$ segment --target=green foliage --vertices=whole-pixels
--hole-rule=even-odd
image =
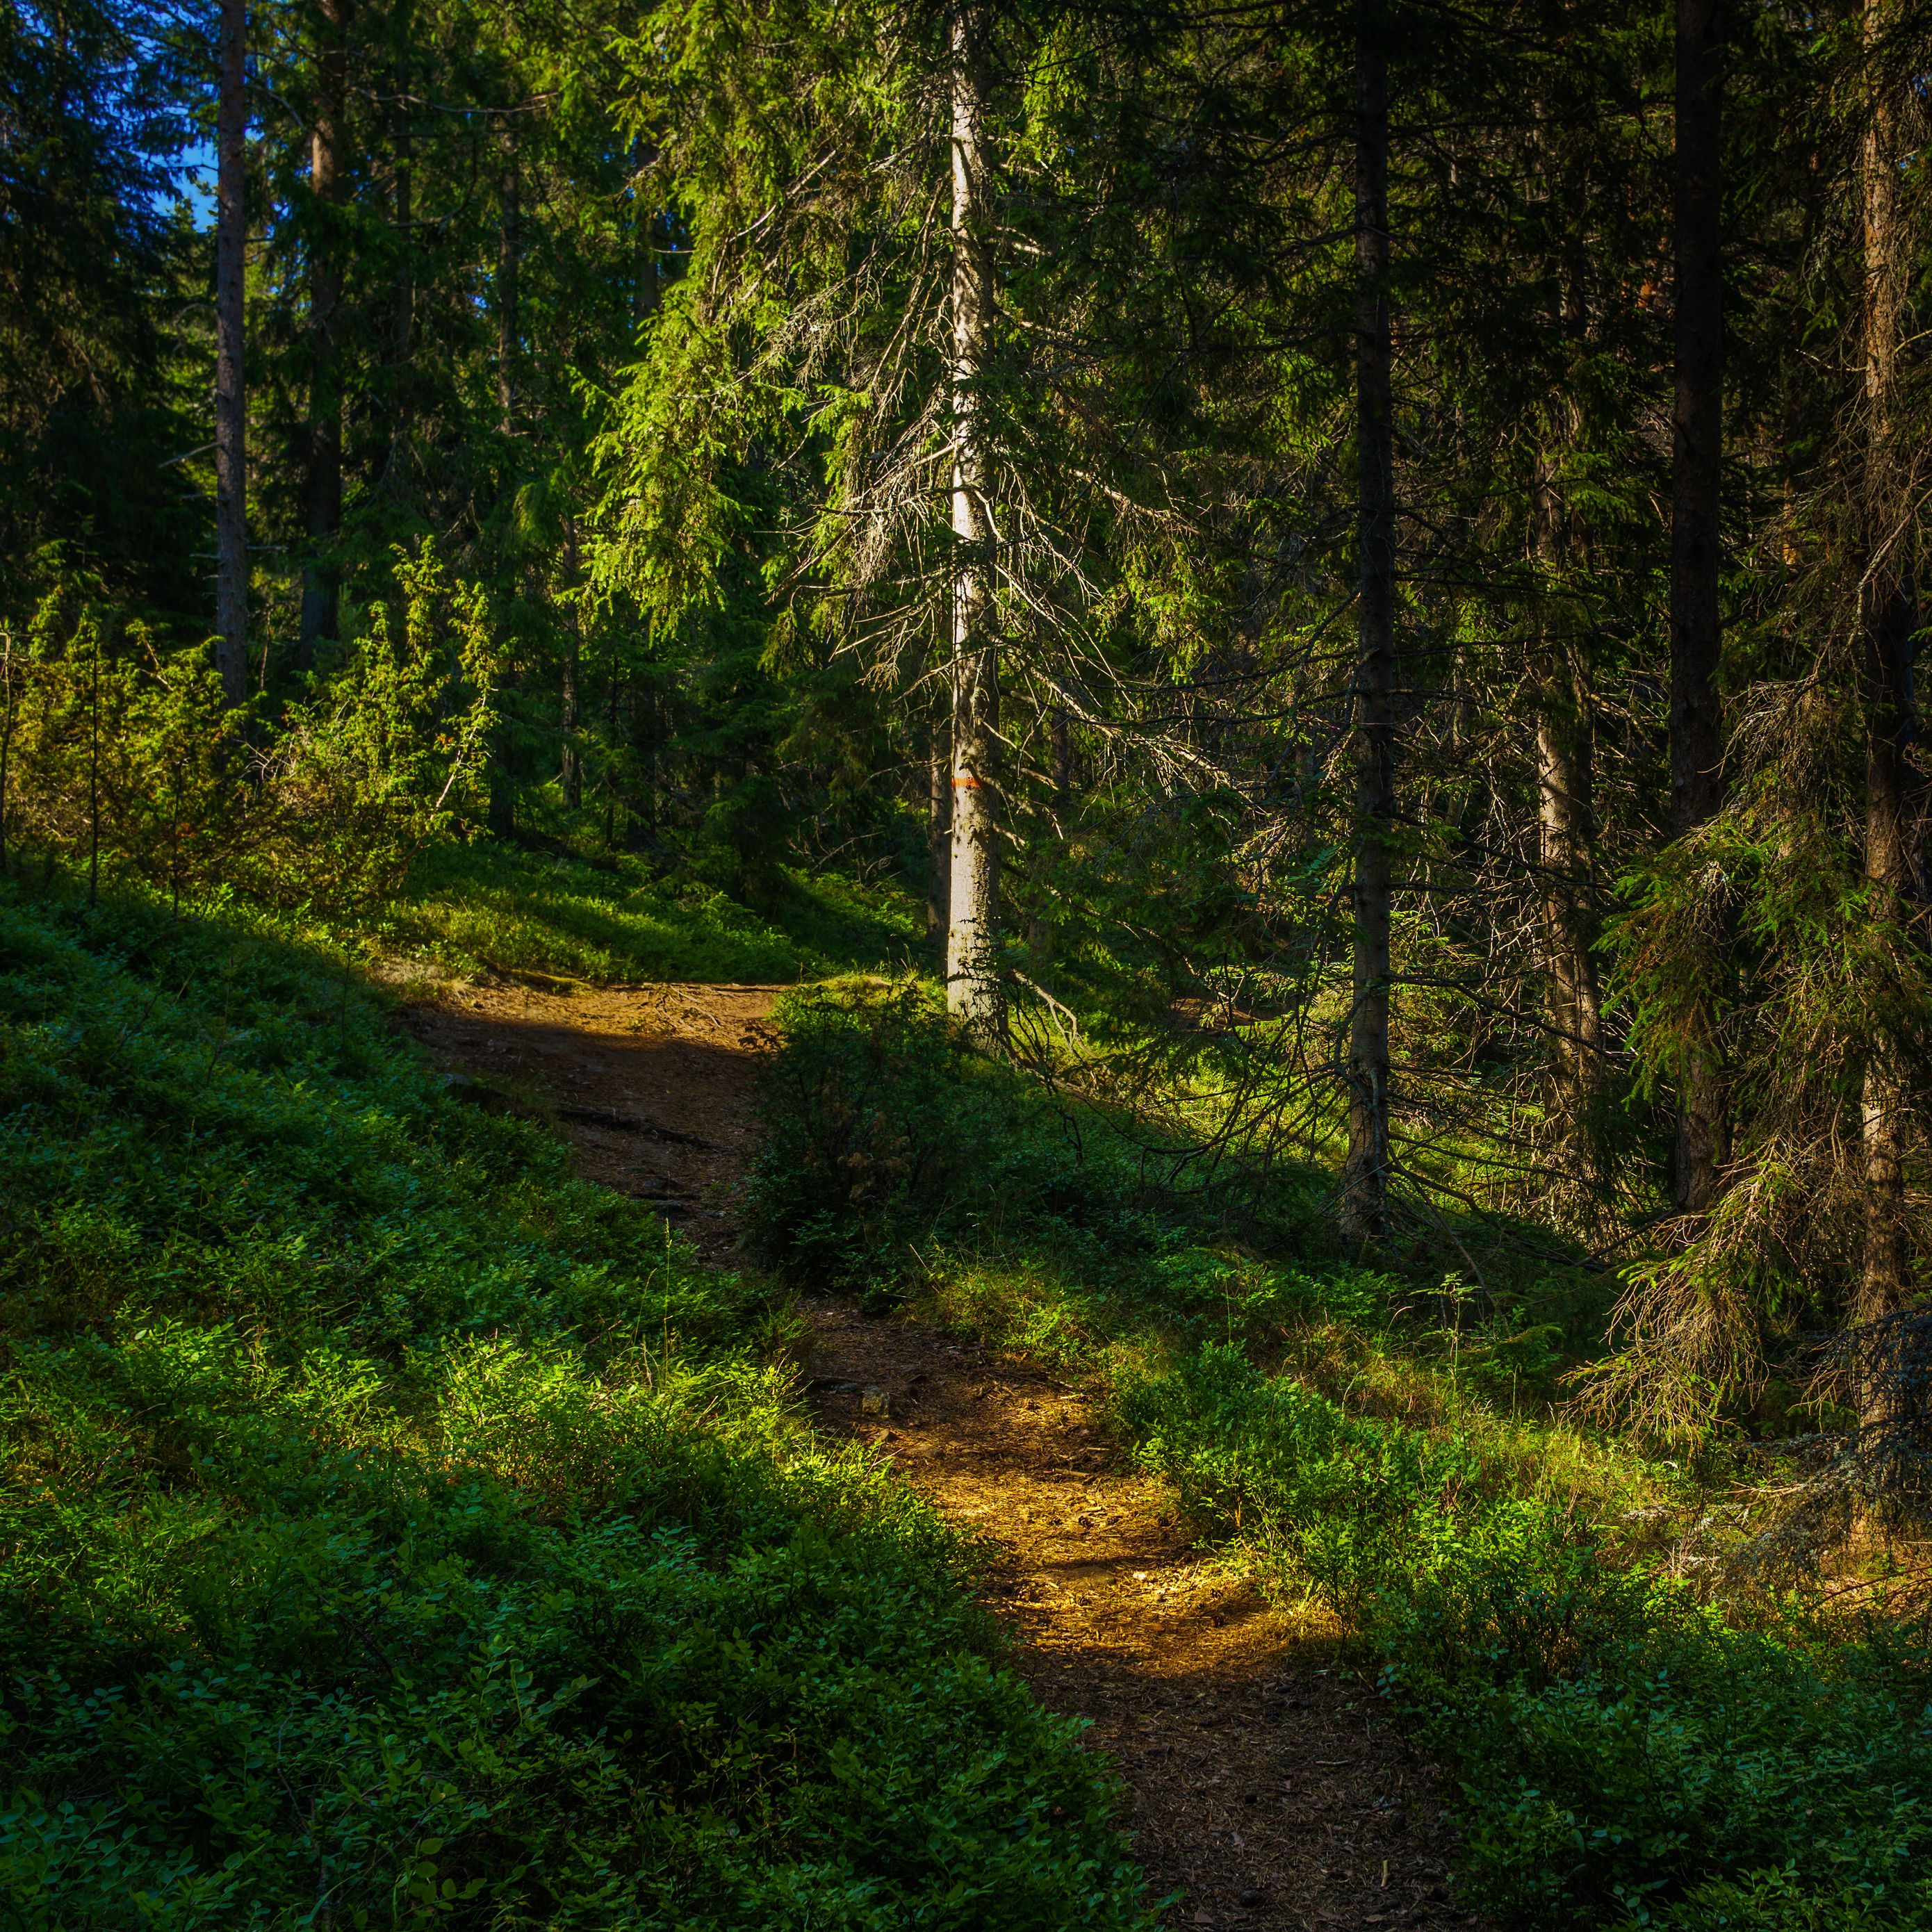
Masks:
[[[909,1292],[997,1341],[1103,1377],[1116,1426],[1142,1466],[1170,1483],[1204,1534],[1235,1550],[1284,1598],[1318,1603],[1356,1633],[1462,1791],[1463,1883],[1501,1922],[1526,1928],[1638,1922],[1684,1928],[1820,1926],[1917,1924],[1932,1903],[1922,1874],[1932,1842],[1932,1657],[1890,1634],[1815,1628],[1792,1606],[1764,1606],[1755,1624],[1699,1600],[1646,1556],[1632,1473],[1555,1424],[1520,1412],[1564,1359],[1564,1288],[1490,1292],[1483,1320],[1460,1273],[1430,1288],[1341,1259],[1288,1202],[1270,1220],[1250,1198],[1222,1217],[1095,1108],[1054,1104],[1035,1086],[961,1049],[917,988],[872,987],[796,995],[786,1005],[787,1042],[766,1094],[772,1133],[758,1186],[767,1236],[808,1277]]]
[[[1424,1736],[1462,1784],[1468,1880],[1485,1903],[1513,1924],[1553,1925],[1654,1912],[1685,1925],[1717,1922],[1664,1907],[1687,1888],[1788,1868],[1786,1923],[1851,1888],[1889,1912],[1928,1902],[1917,1871],[1932,1850],[1932,1707],[1924,1652],[1882,1636],[1849,1643],[1798,1628],[1742,1629],[1642,1567],[1618,1561],[1612,1537],[1572,1509],[1508,1492],[1468,1442],[1346,1413],[1299,1382],[1270,1376],[1230,1348],[1214,1346],[1120,1386],[1118,1412],[1140,1462],[1172,1481],[1200,1521],[1240,1540],[1283,1589],[1312,1594],[1360,1629],[1384,1663],[1385,1684],[1421,1716]]]
[[[1864,874],[1859,827],[1832,823],[1828,791],[1807,796],[1781,765],[1771,767],[1708,824],[1624,882],[1626,908],[1610,934],[1622,958],[1638,1064],[1654,1082],[1681,1082],[1700,1055],[1721,1068],[1732,1128],[1724,1194],[1682,1242],[1631,1268],[1621,1346],[1598,1374],[1600,1401],[1660,1438],[1691,1441],[1754,1403],[1773,1374],[1804,1374],[1817,1330],[1846,1324],[1860,1295],[1864,1234],[1874,1186],[1862,1162],[1846,1158],[1847,1123],[1858,1120],[1867,1067],[1881,1041],[1912,1092],[1923,1091],[1929,1071],[1923,1044],[1932,1028],[1932,954],[1919,923],[1890,907]],[[1794,730],[1790,758],[1822,758],[1821,748]]]
[[[911,981],[812,989],[790,997],[782,1010],[786,1046],[765,1076],[767,1134],[754,1174],[752,1224],[769,1246],[795,1269],[838,1286],[886,1286],[904,1270],[901,1257],[912,1241],[936,1232],[954,1202],[985,1186],[1004,1120],[998,1076],[976,1076],[974,1061],[948,1038],[927,990]]]
[[[758,1281],[700,1270],[643,1208],[568,1178],[561,1149],[536,1129],[471,1110],[420,1066],[345,976],[245,920],[190,921],[111,899],[96,909],[0,898],[0,1451],[7,1476],[0,1572],[0,1900],[22,1927],[363,1925],[827,1927],[1136,1927],[1144,1922],[1093,1764],[991,1658],[991,1626],[960,1583],[954,1539],[874,1465],[817,1445],[788,1403],[784,1309]]]
[[[387,903],[366,925],[391,945],[427,952],[464,970],[525,973],[608,982],[687,980],[770,983],[901,959],[916,944],[917,929],[904,898],[887,889],[861,890],[836,875],[789,874],[763,913],[752,911],[698,879],[668,877],[635,857],[580,858],[476,842],[441,844],[424,851],[403,896]]]
[[[1446,1252],[1346,1268],[1318,1232],[1326,1173],[1264,1185],[1234,1156],[1286,1147],[1325,1162],[1342,1131],[1351,870],[1361,850],[1346,617],[1358,587],[1352,104],[1361,21],[1334,10],[366,1],[253,20],[246,221],[249,667],[256,696],[222,709],[205,658],[211,238],[184,205],[170,162],[205,143],[209,49],[196,10],[100,0],[0,14],[0,848],[183,906],[235,894],[426,951],[463,970],[734,978],[904,967],[920,941],[910,908],[822,876],[914,876],[944,794],[946,642],[962,571],[986,572],[1003,706],[1004,962],[1078,1017],[1067,1105],[958,1051],[921,996],[794,1014],[759,1212],[775,1252],[883,1300],[920,1291],[987,1334],[1079,1364],[1105,1358],[1144,1450],[1187,1491],[1419,1674],[1410,1684],[1465,1751],[1473,1844],[1510,1909],[1574,1916],[1658,1883],[1684,1924],[1885,1922],[1913,1909],[1844,1804],[1840,1870],[1807,1840],[1769,1856],[1756,1779],[1796,1790],[1731,1714],[1742,1700],[1785,1722],[1918,1845],[1895,1725],[1856,1762],[1838,1754],[1874,1649],[1747,1638],[1662,1590],[1579,1526],[1617,1485],[1571,1432],[1534,1418],[1588,1342],[1589,1292],[1550,1280],[1445,1280]],[[1922,22],[1898,7],[1740,10],[1725,22],[1723,756],[1728,803],[1693,838],[1663,844],[1667,442],[1650,432],[1670,383],[1668,15],[1611,0],[1466,10],[1398,7],[1378,16],[1394,104],[1389,271],[1402,448],[1391,1126],[1404,1210],[1523,1210],[1629,1259],[1601,1411],[1706,1449],[1776,1382],[1792,1413],[1824,1414],[1820,1327],[1906,1300],[1932,1257],[1923,1147],[1932,964],[1910,885],[1911,563],[1925,521],[1910,454],[1926,445],[1927,220]],[[348,998],[226,980],[178,933],[28,1008],[7,1076],[20,1082],[21,1492],[65,1526],[34,1574],[34,1604],[138,1646],[177,1641],[232,1684],[285,1669],[261,1580],[326,1567],[284,1520],[495,1577],[447,1526],[438,1470],[478,1471],[511,1630],[549,1575],[574,1604],[580,1534],[602,1535],[610,1483],[749,1494],[734,1415],[778,1427],[729,1338],[778,1320],[389,1093]],[[331,1609],[316,1637],[340,1762],[298,1714],[243,1754],[322,1850],[303,1850],[312,1919],[340,1918],[383,1737],[458,1737],[421,1715],[418,1667],[376,1612]],[[118,1806],[57,1882],[111,1888],[185,1838],[147,1786],[52,1746],[49,1790]],[[1666,1203],[1670,1092],[1714,1070],[1726,1117],[1723,1199],[1647,1252],[1631,1240]],[[172,1916],[232,1914],[221,1858],[268,1858],[258,1814],[218,1792],[176,1875],[140,1881]],[[526,1908],[467,1892],[443,1822],[354,1910]],[[980,214],[948,220],[955,151],[944,97],[970,77],[984,143],[970,171]],[[162,1709],[147,1651],[78,1678],[116,1711]],[[980,254],[998,294],[980,350],[964,354],[954,271]],[[998,556],[953,535],[949,485],[983,470]],[[772,1522],[820,1522],[790,1452],[770,1464]],[[323,1503],[285,1507],[266,1472],[322,1457]],[[608,1798],[574,1759],[532,1773]],[[986,28],[986,59],[956,59],[948,27]],[[1631,882],[1602,947],[1603,881]]]
[[[1810,1887],[1802,1882],[1788,1868],[1754,1873],[1742,1881],[1717,1880],[1698,1886],[1684,1902],[1652,1922],[1678,1932],[1912,1932],[1928,1922],[1932,1903],[1923,1881],[1900,1888],[1896,1896],[1880,1898],[1856,1882],[1839,1886]]]
[[[485,601],[477,586],[452,582],[432,545],[394,557],[399,614],[376,604],[340,670],[284,706],[229,712],[204,647],[164,651],[148,628],[99,602],[95,586],[70,578],[44,598],[24,639],[0,643],[0,818],[8,844],[107,879],[131,877],[181,898],[232,888],[264,903],[349,912],[400,882],[416,852],[466,805],[491,720],[493,658]]]
[[[1179,1220],[1161,1221],[1150,1208],[1174,1197],[1168,1150],[1130,1136],[1120,1121],[1088,1105],[1066,1106],[1010,1067],[988,1061],[950,1026],[929,988],[917,981],[868,980],[800,988],[780,1004],[784,1045],[766,1072],[766,1138],[752,1177],[753,1226],[782,1262],[808,1278],[898,1299],[945,1257],[1014,1241],[1055,1251],[1115,1298],[1153,1297],[1180,1317],[1190,1312],[1218,1333],[1232,1300],[1270,1306],[1294,1298],[1285,1278],[1226,1285],[1227,1266],[1212,1256],[1183,1254],[1189,1237]],[[1198,1276],[1192,1296],[1175,1288],[1190,1269]]]
[[[182,490],[172,461],[205,439],[208,388],[182,365],[182,310],[199,305],[197,238],[172,200],[166,158],[181,136],[178,79],[152,32],[150,9],[106,0],[78,0],[53,10],[16,6],[0,19],[0,99],[6,102],[6,134],[0,142],[0,616],[22,618],[40,594],[38,560],[49,547],[96,570],[147,619],[192,624],[207,595],[208,506]]]

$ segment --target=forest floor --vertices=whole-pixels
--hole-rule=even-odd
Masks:
[[[1282,1928],[1448,1928],[1478,1923],[1448,1898],[1445,1873],[1453,1844],[1432,1769],[1418,1760],[1329,1629],[1270,1610],[1240,1578],[1193,1547],[1160,1485],[1124,1466],[1097,1424],[1088,1394],[1038,1368],[908,1319],[868,1318],[848,1302],[808,1304],[810,1395],[821,1427],[866,1442],[982,1546],[991,1604],[1018,1639],[1012,1660],[1049,1709],[1089,1722],[1087,1740],[1116,1766],[1137,1854],[1172,1927]],[[585,1176],[656,1204],[710,1261],[728,1262],[739,1241],[733,1201],[758,1137],[754,1084],[758,1055],[771,1045],[775,986],[697,984],[575,989],[451,985],[407,1010],[404,1022],[453,1081],[474,1084],[474,1097],[549,1118],[573,1144]]]

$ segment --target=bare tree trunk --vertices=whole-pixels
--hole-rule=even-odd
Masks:
[[[578,594],[580,581],[580,557],[574,518],[565,520],[565,574],[569,602],[566,614],[561,674],[560,783],[566,807],[574,812],[581,806],[583,760],[578,736],[580,724],[581,621]]]
[[[928,838],[931,858],[926,909],[927,932],[932,936],[947,932],[952,824],[951,761],[947,721],[934,720],[930,728],[928,748]]]
[[[560,722],[560,740],[559,772],[560,784],[566,807],[574,812],[581,806],[583,766],[578,734],[580,727],[580,649],[574,611],[566,627],[561,680]]]
[[[383,467],[382,485],[392,499],[401,500],[406,484],[409,441],[414,406],[411,355],[413,338],[415,282],[412,148],[408,52],[412,22],[408,0],[402,0],[394,20],[398,44],[394,82],[398,98],[392,121],[394,171],[393,193],[396,255],[389,404],[392,415],[389,446]]]
[[[334,636],[338,627],[338,580],[330,551],[340,531],[342,507],[342,416],[339,325],[344,280],[339,213],[343,198],[348,32],[350,0],[320,0],[323,39],[317,52],[318,90],[311,138],[310,190],[317,209],[310,241],[311,368],[308,452],[303,494],[309,556],[305,569],[297,655],[298,668],[311,668],[318,640]]]
[[[615,852],[617,801],[616,748],[618,744],[621,696],[623,681],[620,668],[613,664],[609,682],[606,712],[606,754],[602,784],[605,806],[605,844],[607,850]]]
[[[218,52],[215,428],[217,584],[217,661],[225,698],[230,706],[240,704],[247,696],[248,563],[246,532],[246,410],[244,374],[246,249],[245,185],[245,0],[222,0]]]
[[[1594,948],[1597,933],[1594,892],[1593,728],[1587,682],[1571,640],[1562,626],[1545,621],[1540,642],[1536,746],[1540,849],[1550,1021],[1554,1042],[1556,1109],[1567,1138],[1572,1136],[1598,1081],[1602,1054],[1602,1001]],[[1534,515],[1536,549],[1553,578],[1562,572],[1567,542],[1563,508],[1547,464],[1539,466]]]
[[[515,398],[514,373],[520,324],[519,274],[520,247],[520,184],[514,146],[507,128],[504,134],[504,158],[500,176],[497,278],[495,292],[497,388],[501,426],[506,435],[513,429]]]
[[[1572,1114],[1584,1106],[1598,1083],[1603,1042],[1600,985],[1594,954],[1595,916],[1590,886],[1592,844],[1592,749],[1588,721],[1574,665],[1566,662],[1557,666],[1537,719],[1539,816],[1547,944],[1552,989],[1550,1018],[1557,1034],[1560,1102]]]
[[[497,682],[496,719],[492,732],[488,767],[488,824],[492,836],[507,841],[514,836],[517,781],[515,725],[511,707],[517,691],[515,665],[507,663]]]
[[[1387,63],[1380,18],[1366,10],[1358,16],[1356,80],[1355,220],[1359,299],[1356,360],[1358,482],[1358,647],[1353,702],[1357,787],[1354,834],[1353,996],[1348,1058],[1348,1140],[1340,1204],[1342,1229],[1352,1240],[1380,1243],[1388,1237],[1391,861],[1394,814],[1395,557],[1391,346],[1386,280],[1389,262],[1388,176],[1389,142]]]
[[[659,695],[655,684],[646,674],[634,688],[632,712],[633,742],[639,752],[642,790],[640,822],[646,839],[655,840],[658,830],[658,802],[664,726]]]
[[[1000,682],[997,645],[987,636],[993,532],[987,495],[988,464],[980,383],[992,327],[994,298],[984,235],[983,178],[984,0],[956,0],[952,17],[952,354],[950,377],[953,442],[952,507],[956,557],[952,588],[952,837],[946,966],[948,1009],[983,1046],[1002,1048],[1007,1036],[1000,956]]]
[[[504,158],[500,180],[498,257],[494,302],[496,330],[496,378],[500,428],[506,436],[512,431],[515,396],[513,377],[514,350],[518,334],[519,236],[518,183],[514,149],[507,129],[503,134]],[[506,838],[514,835],[517,782],[515,728],[507,714],[500,718],[490,764],[490,825],[493,835]],[[507,670],[502,686],[506,703],[514,694],[515,684]],[[508,485],[507,473],[499,482]]]
[[[1919,885],[1911,844],[1917,778],[1910,756],[1916,725],[1911,651],[1918,621],[1908,544],[1909,495],[1896,412],[1909,248],[1900,204],[1900,173],[1904,147],[1898,103],[1884,80],[1874,80],[1862,161],[1864,268],[1862,331],[1866,424],[1859,610],[1866,746],[1864,862],[1874,919],[1900,926],[1912,916]],[[1903,1306],[1912,1292],[1904,1171],[1907,1100],[1898,1042],[1881,1031],[1870,1042],[1864,1074],[1861,1121],[1866,1209],[1863,1272],[1856,1316],[1868,1322]],[[1888,20],[1891,0],[1867,0],[1863,22],[1868,55]]]
[[[1709,820],[1721,805],[1723,733],[1718,682],[1721,636],[1719,597],[1723,345],[1720,0],[1676,0],[1674,181],[1675,382],[1670,614],[1672,645],[1670,758],[1672,838],[1682,838]],[[1713,1049],[1694,1057],[1680,1093],[1676,1186],[1679,1208],[1700,1214],[1716,1198],[1726,1138],[1718,1066]]]

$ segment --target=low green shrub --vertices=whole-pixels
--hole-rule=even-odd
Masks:
[[[772,1136],[758,1184],[768,1238],[814,1279],[870,1288],[919,1281],[932,1307],[995,1342],[1102,1374],[1119,1432],[1142,1466],[1172,1484],[1204,1535],[1236,1547],[1284,1597],[1317,1599],[1352,1627],[1461,1789],[1464,1888],[1504,1923],[1531,1928],[1624,1924],[1783,1931],[1932,1924],[1932,1657],[1891,1633],[1816,1630],[1793,1612],[1747,1625],[1663,1576],[1616,1520],[1634,1479],[1574,1433],[1520,1412],[1522,1389],[1549,1387],[1563,1333],[1533,1295],[1491,1293],[1479,1323],[1460,1278],[1423,1286],[1344,1260],[1246,1192],[1234,1239],[1214,1196],[1149,1185],[1134,1148],[1098,1109],[1062,1107],[953,1041],[926,994],[905,988],[796,998],[766,1096]]]
[[[812,1281],[901,1299],[949,1244],[984,1247],[1012,1235],[1034,1256],[1044,1252],[1114,1298],[1151,1298],[1173,1316],[1186,1297],[1183,1277],[1196,1276],[1191,1311],[1217,1330],[1227,1316],[1228,1264],[1216,1256],[1187,1252],[1192,1237],[1149,1162],[1154,1150],[1126,1138],[1095,1107],[1067,1105],[1014,1072],[973,1052],[949,1024],[930,988],[916,981],[870,980],[804,988],[786,996],[778,1010],[784,1043],[764,1073],[765,1142],[752,1179],[752,1226],[782,1264]],[[1240,1297],[1256,1292],[1251,1270],[1239,1270]],[[1293,1295],[1283,1276],[1267,1292]]]
[[[388,1926],[646,1928],[1141,1927],[1148,1922],[1094,1762],[1006,1672],[944,1526],[856,1451],[826,1449],[796,1420],[782,1358],[790,1318],[762,1282],[700,1270],[643,1208],[570,1179],[560,1148],[533,1127],[469,1108],[421,1067],[347,977],[242,919],[188,920],[125,904],[84,908],[0,897],[0,1924],[26,1928]]]
[[[473,796],[494,715],[494,653],[483,591],[452,577],[427,541],[414,553],[394,551],[395,608],[380,601],[354,614],[344,662],[277,706],[256,694],[238,718],[228,706],[204,644],[169,650],[85,577],[63,578],[42,602],[20,644],[7,632],[0,650],[0,860],[26,854],[50,873],[62,866],[100,880],[136,879],[176,899],[239,890],[260,902],[358,916],[402,880],[420,847],[459,822]]]
[[[754,910],[698,876],[670,877],[633,856],[589,857],[482,841],[470,844],[452,841],[430,846],[416,859],[406,890],[366,923],[392,950],[428,955],[464,970],[556,976],[605,982],[690,980],[771,983],[862,968],[898,964],[916,951],[923,936],[905,895],[884,885],[862,890],[838,877],[782,873]]]
[[[976,1197],[1013,1120],[998,1081],[976,1078],[970,1062],[946,1036],[924,989],[915,983],[848,984],[789,995],[781,1011],[786,1044],[764,1075],[766,1137],[752,1176],[750,1213],[754,1231],[794,1270],[834,1286],[886,1288],[902,1275],[913,1244],[938,1232],[960,1200]]]
[[[1168,1480],[1211,1532],[1238,1535],[1282,1590],[1313,1594],[1354,1624],[1382,1660],[1385,1685],[1419,1717],[1427,1742],[1454,1769],[1462,1791],[1466,1882],[1507,1923],[1546,1927],[1618,1919],[1689,1926],[1826,1924],[1825,1901],[1856,1896],[1872,1924],[1919,1924],[1932,1900],[1932,1655],[1891,1634],[1827,1636],[1796,1625],[1744,1629],[1641,1564],[1621,1561],[1599,1527],[1549,1501],[1499,1491],[1492,1468],[1466,1442],[1344,1412],[1298,1381],[1268,1376],[1232,1348],[1212,1346],[1120,1385],[1117,1414],[1138,1461]]]

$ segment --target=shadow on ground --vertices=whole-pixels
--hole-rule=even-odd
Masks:
[[[812,1401],[821,1427],[868,1443],[950,1518],[981,1538],[995,1607],[1020,1639],[1012,1660],[1049,1708],[1089,1722],[1088,1741],[1119,1767],[1138,1853],[1172,1926],[1264,1932],[1475,1924],[1449,1898],[1445,1874],[1452,1844],[1436,1780],[1392,1724],[1372,1686],[1348,1667],[1334,1630],[1280,1615],[1192,1545],[1160,1486],[1123,1466],[1082,1394],[1034,1364],[991,1357],[963,1340],[907,1319],[876,1319],[829,1301],[810,1309]],[[584,1176],[655,1204],[714,1262],[732,1258],[738,1241],[733,1199],[758,1142],[754,1080],[778,987],[670,984],[569,992],[452,986],[403,1022],[452,1078],[476,1083],[476,1096],[548,1119],[572,1142]]]
[[[988,1356],[966,1342],[903,1320],[872,1319],[840,1303],[812,1308],[812,1398],[824,1426],[866,1439],[950,1517],[982,1534],[999,1608],[1022,1639],[1013,1661],[1050,1708],[1090,1722],[1089,1742],[1113,1757],[1126,1785],[1136,1848],[1156,1895],[1180,1894],[1168,1916],[1174,1926],[1274,1928],[1464,1926],[1477,1922],[1448,1897],[1445,1870],[1452,1844],[1433,1774],[1416,1760],[1370,1684],[1347,1666],[1334,1632],[1285,1618],[1191,1544],[1164,1490],[1119,1462],[1081,1394],[1034,1365]]]
[[[479,1103],[527,1112],[553,1124],[574,1148],[580,1173],[620,1192],[651,1201],[711,1260],[722,1260],[737,1239],[730,1199],[757,1144],[752,1077],[757,1058],[772,1041],[767,1022],[776,987],[668,984],[555,993],[515,986],[452,986],[436,1001],[409,1008],[403,1023],[448,1076],[467,1083]]]

